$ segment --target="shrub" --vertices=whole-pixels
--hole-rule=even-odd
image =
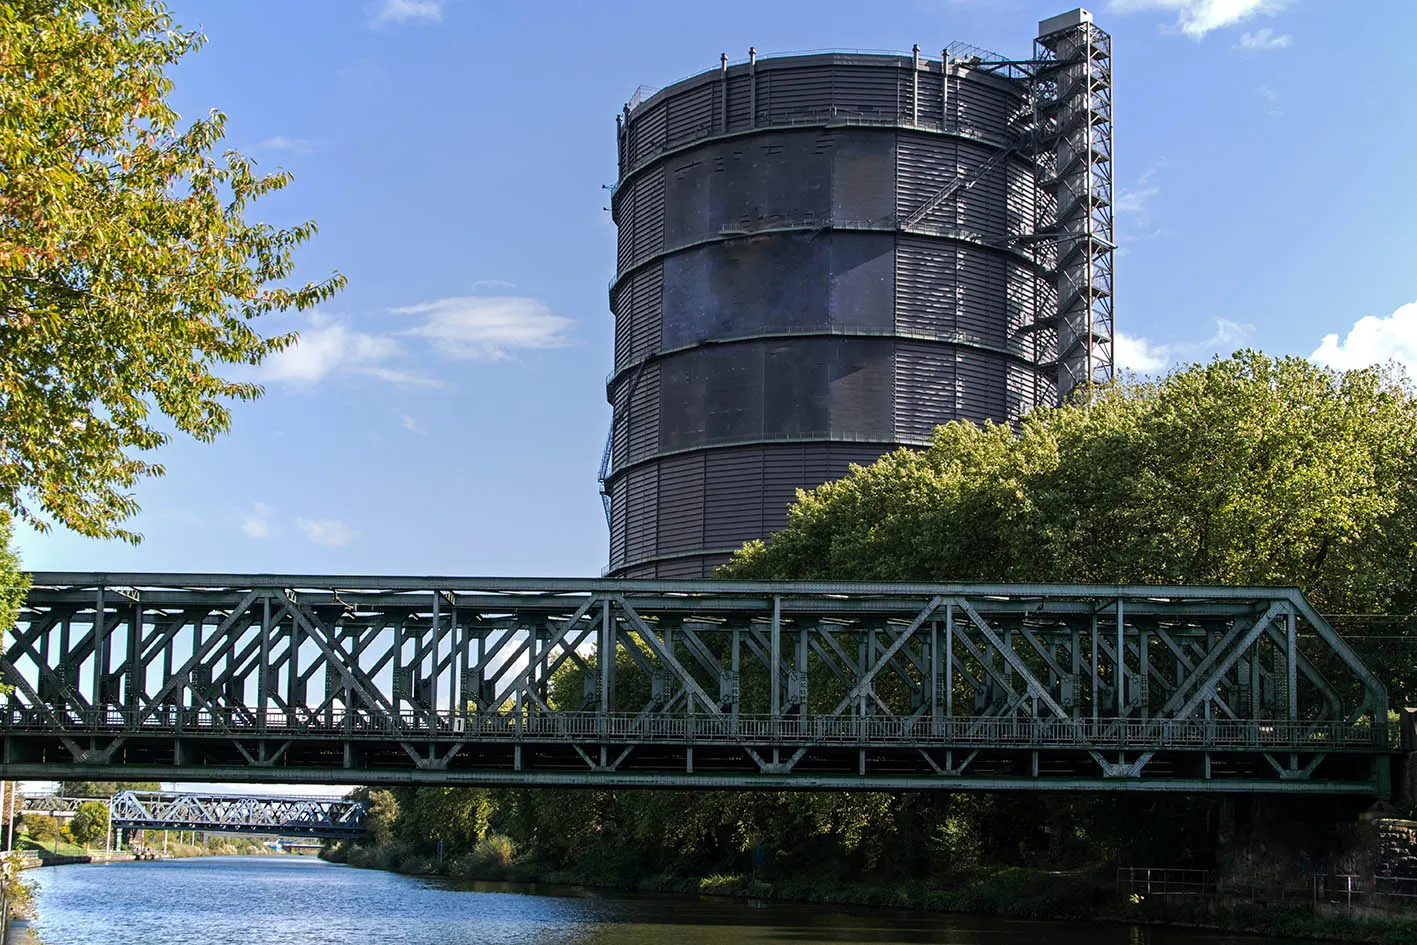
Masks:
[[[516,849],[514,842],[508,837],[502,834],[488,833],[479,840],[474,849],[473,856],[484,863],[491,866],[507,866],[514,860]]]
[[[25,814],[22,819],[22,827],[27,831],[30,838],[38,842],[53,842],[59,825],[54,817],[40,814]]]

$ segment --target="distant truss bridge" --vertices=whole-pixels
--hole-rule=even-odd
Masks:
[[[359,801],[337,798],[291,797],[149,792],[120,792],[108,801],[112,826],[124,830],[189,830],[206,832],[308,837],[324,839],[348,839],[364,837],[366,805]]]

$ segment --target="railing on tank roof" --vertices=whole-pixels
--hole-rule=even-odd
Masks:
[[[650,164],[664,156],[717,138],[732,137],[828,123],[837,126],[894,127],[929,131],[963,137],[1001,148],[1012,146],[1017,142],[988,132],[960,119],[948,122],[926,117],[918,119],[900,110],[856,109],[849,106],[834,105],[774,118],[770,113],[765,123],[729,131],[715,131],[715,122],[702,123],[694,128],[694,136],[681,138],[671,145],[667,140],[648,143],[621,174],[619,180],[611,187],[612,197],[622,183]]]

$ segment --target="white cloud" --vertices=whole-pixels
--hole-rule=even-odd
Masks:
[[[1216,330],[1210,337],[1199,343],[1199,357],[1209,357],[1215,355],[1227,356],[1248,343],[1254,332],[1254,325],[1241,323],[1226,319],[1215,318]]]
[[[537,299],[507,296],[465,296],[446,298],[390,310],[396,315],[426,315],[426,323],[405,332],[425,339],[446,356],[463,359],[497,360],[507,358],[516,350],[561,348],[571,344],[563,333],[572,323],[571,319],[553,313]]]
[[[438,388],[447,388],[447,384],[440,380],[416,373],[385,367],[367,367],[358,372],[400,386]]]
[[[1165,368],[1171,359],[1166,347],[1139,337],[1135,337],[1122,332],[1116,332],[1114,339],[1114,362],[1117,369],[1140,374],[1148,374],[1155,373]]]
[[[254,502],[250,510],[243,518],[241,525],[242,532],[249,538],[260,540],[270,538],[272,533],[270,518],[272,510],[269,506],[261,502]]]
[[[1113,209],[1116,214],[1135,213],[1140,213],[1144,211],[1148,202],[1161,191],[1157,186],[1149,186],[1132,189],[1124,188],[1119,188],[1113,199]]]
[[[430,22],[441,22],[443,10],[442,0],[382,0],[373,17],[373,25],[380,26],[390,23],[402,23],[415,21]]]
[[[324,519],[312,520],[301,518],[296,523],[308,541],[333,547],[342,547],[357,538],[357,533],[345,522],[335,519]]]
[[[1274,89],[1268,86],[1261,86],[1256,89],[1258,95],[1263,99],[1266,105],[1266,113],[1271,116],[1277,116],[1282,114],[1279,104],[1279,95]]]
[[[300,331],[296,344],[267,358],[262,367],[261,375],[264,380],[278,382],[297,387],[308,387],[334,374],[348,372],[379,375],[383,363],[399,354],[399,345],[391,337],[354,331],[342,322],[317,313],[311,317],[311,327]]]
[[[1109,9],[1114,12],[1123,13],[1157,10],[1176,13],[1176,29],[1193,39],[1200,40],[1209,32],[1234,25],[1261,15],[1274,16],[1292,4],[1293,0],[1110,0]]]
[[[426,345],[444,356],[461,359],[497,360],[511,358],[516,351],[568,347],[572,342],[564,333],[573,320],[554,314],[537,299],[509,296],[472,296],[446,298],[390,310],[391,315],[423,315],[413,326],[394,331],[358,331],[344,320],[315,311],[293,345],[268,357],[254,375],[257,380],[303,390],[338,376],[359,375],[406,387],[446,387],[444,382],[404,366],[422,353],[409,347]]]
[[[1360,368],[1395,361],[1405,366],[1410,373],[1417,374],[1417,302],[1402,305],[1387,317],[1366,316],[1358,320],[1341,339],[1338,333],[1326,335],[1319,346],[1310,357],[1315,362],[1339,370]]]
[[[1161,193],[1161,189],[1154,181],[1162,169],[1167,166],[1166,158],[1160,158],[1150,163],[1148,167],[1137,179],[1133,187],[1118,186],[1114,195],[1113,208],[1117,215],[1133,215],[1145,218],[1149,202]]]
[[[303,139],[295,139],[277,135],[258,142],[249,149],[254,152],[264,151],[271,152],[288,152],[298,155],[307,155],[312,152],[310,142]]]
[[[1236,48],[1245,50],[1264,51],[1288,47],[1293,39],[1289,34],[1276,35],[1272,28],[1266,27],[1253,32],[1243,32]]]
[[[1204,361],[1216,356],[1227,356],[1245,345],[1253,333],[1253,326],[1217,317],[1214,332],[1203,340],[1191,342],[1159,343],[1117,331],[1114,337],[1114,362],[1117,369],[1143,374],[1154,374],[1179,361]]]

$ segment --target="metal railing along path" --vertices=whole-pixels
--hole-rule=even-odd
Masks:
[[[62,732],[98,735],[117,733],[276,736],[296,734],[362,737],[402,735],[472,741],[544,741],[591,740],[701,743],[985,746],[1097,748],[1139,750],[1164,748],[1359,751],[1393,747],[1388,727],[1330,721],[1246,720],[1217,719],[1140,721],[1075,719],[986,718],[775,717],[764,715],[719,715],[673,716],[573,711],[526,715],[506,713],[470,714],[446,710],[389,714],[331,711],[269,709],[259,713],[244,710],[166,707],[154,713],[111,708],[83,712],[0,708],[0,730]]]

